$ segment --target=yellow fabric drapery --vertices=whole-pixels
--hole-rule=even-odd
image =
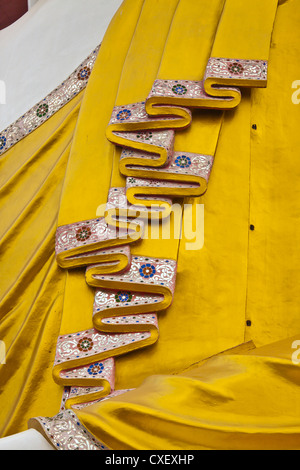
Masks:
[[[61,391],[54,383],[52,377],[53,357],[61,319],[65,274],[57,265],[54,252],[56,227],[62,186],[69,155],[71,143],[82,99],[82,94],[75,98],[33,133],[21,141],[1,158],[1,272],[6,274],[1,276],[1,339],[5,345],[5,364],[0,366],[1,382],[1,435],[10,435],[25,429],[28,414],[41,409],[38,394],[44,394],[44,408],[46,415],[48,406],[55,413],[61,399]]]
[[[262,172],[258,163],[249,169],[253,154],[263,153],[262,146],[255,148],[263,141],[272,162],[273,151],[269,147],[278,128],[275,120],[273,128],[266,126],[270,136],[262,138],[259,122],[265,126],[265,111],[274,96],[267,91],[244,92],[242,102],[237,110],[225,113],[225,121],[221,132],[210,189],[204,197],[205,209],[205,246],[201,252],[185,252],[184,243],[165,243],[143,240],[143,252],[149,256],[176,257],[179,248],[177,285],[173,306],[159,317],[160,341],[152,347],[117,359],[117,388],[136,387],[150,374],[175,373],[193,363],[253,338],[258,345],[295,333],[297,329],[297,316],[292,316],[287,325],[284,307],[275,309],[278,318],[273,327],[270,301],[274,293],[270,276],[270,291],[259,298],[255,276],[259,265],[263,269],[266,265],[261,259],[263,242],[248,240],[249,202],[260,199],[251,187],[256,184],[256,191],[268,191],[268,187],[260,188],[264,173],[257,183],[251,178],[252,172]],[[224,2],[161,2],[134,2],[126,1],[116,17],[106,37],[82,106],[69,159],[58,221],[59,225],[95,217],[97,206],[106,201],[112,169],[114,185],[123,185],[124,181],[118,172],[119,151],[103,137],[114,105],[144,100],[158,72],[163,79],[198,79],[202,77],[212,49]],[[86,285],[82,271],[62,272],[53,266],[61,281],[60,302],[65,280],[63,315],[60,333],[66,334],[91,327],[91,314],[93,302],[93,290]],[[176,134],[175,149],[213,154],[219,137],[222,112],[196,111],[190,130]],[[284,32],[291,16],[296,20],[298,11],[294,4],[289,2],[279,8],[275,28],[278,38],[273,47],[273,70],[280,74],[283,52],[286,47],[295,49],[295,29],[291,28],[290,36],[285,37]],[[26,413],[20,402],[14,419],[6,419],[5,433],[15,431],[17,419],[57,412],[59,392],[46,407],[39,399],[40,387]],[[117,442],[113,431],[108,437],[94,421],[94,410],[89,414],[87,409],[82,415],[83,422],[101,440],[111,443]],[[8,380],[12,386],[21,385],[23,399],[28,403],[28,392],[24,386],[24,378],[18,373]],[[241,2],[226,2],[222,18],[227,38],[226,18],[237,20],[229,7],[236,7]],[[277,2],[258,2],[266,7],[264,25],[271,30],[272,9]],[[269,315],[257,317],[257,305],[262,298],[269,307]],[[111,42],[120,43],[117,60],[111,57]],[[257,116],[258,133],[249,131],[252,116]],[[27,344],[28,349],[34,355],[43,344],[38,338],[35,348]],[[284,137],[285,152],[292,154],[296,141],[288,145]],[[150,440],[151,445],[170,446],[170,440],[156,442]],[[252,327],[245,327],[245,309],[247,320],[252,320]],[[228,55],[224,57],[249,59],[238,55]],[[18,152],[20,143],[6,157]],[[178,344],[187,345],[184,355]],[[182,23],[188,32],[182,37]],[[129,445],[118,440],[118,447]],[[21,339],[21,348],[26,352],[26,346]],[[293,207],[285,217],[292,217]],[[278,77],[274,71],[274,88]],[[51,330],[58,336],[57,326]],[[145,53],[150,60],[144,64]],[[202,28],[196,29],[201,18]],[[47,331],[52,341],[55,335]],[[275,257],[272,249],[268,258]],[[266,60],[265,54],[256,58]],[[16,330],[11,330],[12,336],[16,337]],[[261,217],[263,222],[268,206]],[[143,389],[142,393],[146,398],[148,392]],[[275,119],[270,114],[268,123]],[[188,304],[188,315],[183,315]],[[237,25],[238,21],[232,21],[231,26]],[[140,249],[137,244],[133,252]],[[291,258],[294,268],[296,260]]]
[[[72,356],[70,343],[74,342],[79,333],[78,318],[87,307],[82,307],[82,300],[78,299],[74,304],[74,295],[84,292],[79,287],[79,282],[85,282],[80,272],[68,272],[65,300],[66,305],[61,332],[61,338],[66,335],[66,345],[59,348],[67,348],[67,362],[60,359],[55,361],[54,378],[59,384],[89,387],[93,384],[102,386],[102,378],[98,382],[95,377],[82,377],[78,370],[74,371],[71,379],[70,372],[63,372],[75,367],[87,366],[92,362],[99,361],[139,348],[139,344],[130,342],[123,343],[124,346],[114,345],[114,351],[106,346],[102,352],[101,348],[93,356],[77,354]],[[132,139],[126,132],[151,129],[154,133],[157,129],[184,129],[190,124],[191,118],[190,113],[181,107],[170,108],[160,105],[164,103],[154,94],[146,101],[145,110],[155,118],[149,121],[144,119],[140,122],[130,121],[110,122],[109,126],[105,123],[108,140],[118,144],[150,152],[152,147],[159,153],[158,147]],[[132,82],[132,69],[141,70],[142,52],[136,52],[136,48],[142,47],[146,49],[150,48],[152,43],[152,35],[145,36],[145,25],[153,24],[154,18],[157,14],[157,9],[153,9],[153,5],[146,2],[143,5],[138,22],[131,41],[128,54],[130,58],[125,60],[115,102],[117,112],[130,112],[126,107],[131,106],[125,103],[136,103],[147,90],[145,80],[135,80],[136,86],[128,93],[128,74],[130,73],[129,82]],[[192,2],[175,2],[173,6],[165,7],[164,3],[159,3],[157,8],[161,8],[161,19],[167,33],[164,40],[158,40],[164,45],[167,40],[166,50],[158,47],[154,48],[157,55],[158,67],[158,78],[163,77],[161,70],[173,63],[174,41],[178,32],[186,22],[187,10],[194,20],[190,20],[189,29],[193,38],[199,26],[199,18],[204,18],[208,6],[203,2],[197,6]],[[77,185],[78,161],[74,166],[72,159],[82,147],[82,141],[76,136],[74,141],[72,155],[70,159],[60,214],[60,224],[67,228],[66,224],[74,223],[83,218],[86,220],[93,202],[94,196],[91,192],[91,202],[85,197],[83,211],[74,204],[74,183]],[[237,106],[240,101],[240,91],[235,89],[222,87],[218,89],[218,93],[214,92],[220,99],[217,99],[213,96],[200,94],[199,99],[192,98],[188,99],[189,95],[166,97],[166,103],[173,105],[185,105],[197,108],[227,109]],[[154,258],[176,260],[178,248],[178,240],[172,239],[155,241],[151,238],[150,240],[143,240],[143,243],[132,247],[132,255]],[[265,5],[258,14],[267,19],[264,23],[264,41],[258,41],[261,48],[257,45],[254,53],[256,58],[255,65],[259,62],[266,60],[266,51],[269,44],[277,3],[274,1]],[[202,146],[201,137],[204,118],[198,117],[198,121],[192,123],[192,132],[190,128],[182,135],[180,143],[174,145],[181,145],[177,150],[202,153]],[[91,320],[81,319],[85,336],[81,335],[82,339],[94,344],[96,339],[91,337],[93,325],[101,331],[109,331],[113,333],[120,333],[128,331],[128,325],[124,325],[119,321],[111,325],[106,324],[103,330],[104,325],[101,321],[96,324],[94,320],[92,325]],[[220,35],[226,37],[222,30],[222,25],[232,22],[232,12],[224,8],[217,33],[216,32],[221,9],[225,2],[216,2],[209,7],[217,20],[212,23],[210,37],[216,36],[212,43],[217,43]],[[214,156],[217,137],[214,135],[220,131],[221,117],[218,112],[215,117],[208,116],[209,122],[204,133],[204,140],[210,143],[211,147],[209,155]],[[165,164],[167,156],[162,153],[159,159],[153,160],[142,158],[127,158],[128,163],[146,161],[144,165],[153,167],[152,171],[140,169],[134,170],[138,176],[143,177],[147,173],[154,178],[157,167]],[[222,81],[228,85],[265,86],[265,79],[258,75],[256,80],[238,76],[238,78],[230,76],[230,80]],[[117,289],[123,288],[118,278],[115,283],[113,279],[95,280],[88,269],[89,275],[86,279],[89,285]],[[171,195],[172,188],[158,188],[140,188],[141,194],[160,194]],[[161,293],[161,286],[143,286],[138,287],[135,283],[133,290]],[[113,188],[121,177],[115,173],[120,155],[116,152],[115,168],[111,182]],[[140,342],[140,346],[152,344],[157,338],[156,332]],[[177,77],[185,75],[184,64],[177,60]],[[186,190],[175,188],[177,197],[187,194],[194,195],[190,188]],[[170,304],[170,301],[152,306],[155,312],[162,310]],[[255,2],[247,11],[254,19],[258,6]],[[87,243],[79,249],[90,252],[93,248],[99,248],[98,245],[91,245]],[[191,40],[189,33],[186,41],[182,39],[182,44],[186,50]],[[144,331],[145,325],[135,325],[133,331]],[[239,51],[242,58],[249,57],[248,47],[246,46],[244,54]],[[198,32],[196,36],[199,46],[202,42],[202,34]],[[83,108],[81,117],[84,122],[89,122]],[[232,55],[226,61],[234,61],[236,51],[233,48]],[[70,218],[70,200],[73,207],[74,216]],[[206,50],[206,58],[206,64],[211,50],[211,47]],[[168,174],[158,174],[157,178],[168,177]],[[241,34],[241,41],[245,35],[237,30],[235,35]],[[206,73],[210,81],[214,80],[214,76]],[[144,306],[141,312],[149,312],[149,308]],[[235,62],[231,67],[244,67]],[[153,70],[156,61],[148,65]],[[77,254],[72,247],[70,255]],[[126,168],[124,163],[123,167],[119,166],[121,172]],[[186,78],[192,79],[196,76],[187,75]],[[235,2],[229,1],[226,6],[233,4]],[[129,190],[126,195],[130,202]],[[129,282],[124,288],[130,289]],[[240,14],[245,13],[240,6]],[[85,290],[90,290],[89,286],[84,286]],[[102,46],[102,51],[105,50],[105,42]],[[204,90],[206,85],[206,79],[204,79]],[[173,65],[173,72],[175,75],[175,66]],[[92,175],[87,179],[90,183]],[[89,259],[84,258],[87,265]],[[72,263],[77,261],[72,257]],[[194,61],[193,55],[189,60]],[[138,203],[137,198],[132,202]],[[107,140],[103,143],[107,147]],[[75,311],[76,307],[78,311],[78,316]],[[87,294],[82,298],[87,299]],[[157,23],[161,30],[162,26]],[[93,256],[93,263],[96,262]],[[156,101],[159,106],[155,106]],[[96,398],[95,393],[92,398]],[[112,151],[116,150],[113,146]]]
[[[291,361],[291,345],[299,336],[284,341],[243,353],[234,354],[230,353],[211,358],[199,366],[194,366],[179,375],[157,375],[146,379],[142,386],[123,395],[86,408],[77,413],[79,418],[95,436],[100,437],[111,449],[168,449],[229,450],[299,450],[299,416],[300,412],[299,399],[299,365],[293,365]]]

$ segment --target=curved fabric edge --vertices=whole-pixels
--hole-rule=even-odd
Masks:
[[[298,364],[293,364],[291,358],[291,347],[298,338],[297,336],[256,349],[252,344],[245,344],[203,361],[203,362],[175,375],[158,375],[147,378],[139,388],[119,397],[77,410],[79,419],[111,448],[122,450],[176,450],[183,449],[206,450],[300,450],[299,438],[300,430],[297,412],[299,397],[299,383]],[[278,410],[283,418],[279,426],[278,422]],[[287,394],[282,401],[282,393]],[[268,386],[261,385],[265,380]],[[194,402],[197,396],[197,407]]]
[[[182,174],[191,183],[196,182],[201,175],[197,167],[194,180],[186,170],[191,166],[192,159],[184,153],[180,156],[174,154],[174,131],[192,124],[190,108],[207,108],[228,109],[228,100],[223,98],[207,98],[198,82],[163,82],[176,97],[171,97],[164,87],[164,95],[157,101],[157,89],[151,91],[145,102],[114,108],[107,130],[107,138],[116,145],[121,146],[126,153],[129,149],[139,153],[129,155],[129,164],[134,164],[135,173],[140,179],[140,196],[147,195],[148,199],[134,198],[136,187],[126,186],[126,198],[129,203],[142,204],[151,208],[151,196],[164,196],[173,197],[202,195],[203,191],[194,192],[194,186],[178,182]],[[87,375],[92,368],[91,361],[100,361],[147,346],[158,339],[152,335],[156,328],[150,328],[145,336],[130,344],[127,339],[120,345],[119,339],[124,340],[123,334],[140,335],[139,331],[146,327],[142,320],[133,328],[127,318],[132,316],[137,312],[157,312],[161,309],[165,309],[171,304],[174,293],[174,286],[170,296],[163,286],[151,280],[158,270],[153,259],[142,258],[141,262],[138,258],[131,259],[127,267],[120,273],[112,272],[101,275],[101,264],[98,265],[99,275],[90,272],[97,267],[97,256],[100,263],[100,253],[93,252],[92,231],[87,230],[85,220],[84,246],[76,246],[76,255],[79,256],[78,266],[82,265],[79,254],[87,252],[88,256],[84,257],[83,262],[86,266],[86,282],[93,287],[112,291],[116,296],[118,291],[122,293],[150,293],[163,296],[163,301],[156,301],[156,305],[150,302],[150,306],[140,305],[136,308],[126,308],[110,309],[109,316],[106,311],[94,312],[93,322],[95,330],[100,330],[98,346],[103,342],[103,333],[115,339],[115,334],[120,335],[115,346],[95,348],[95,335],[93,342],[93,347],[83,355],[77,351],[75,343],[73,349],[66,347],[69,356],[64,361],[62,352],[65,347],[62,342],[67,342],[66,337],[60,339],[58,343],[60,354],[56,359],[53,371],[54,381],[65,386],[70,382],[73,386],[103,386],[103,378],[102,374],[105,370],[105,364],[101,362],[97,380]],[[111,239],[111,246],[120,244],[118,237],[114,240],[108,235],[107,242]],[[112,223],[109,210],[106,214],[105,223]],[[120,171],[128,166],[123,155]],[[175,159],[177,169],[170,169],[168,165]],[[151,178],[157,173],[157,182],[149,177],[149,167],[151,171]],[[147,112],[149,98],[151,102],[151,115]],[[226,78],[226,84],[232,84],[232,77]],[[72,263],[76,267],[76,256],[72,257]],[[138,267],[134,268],[134,259],[139,261]],[[91,390],[85,399],[90,400]],[[193,103],[186,109],[186,102]],[[118,318],[117,323],[110,321],[114,318]],[[237,106],[238,100],[229,106]],[[139,275],[143,277],[143,281],[138,281]],[[186,95],[190,96],[190,101],[186,101]],[[126,221],[126,208],[123,215]],[[205,188],[207,190],[208,172]],[[80,394],[81,399],[84,403],[84,397]],[[258,86],[255,81],[250,84]],[[111,208],[117,208],[113,203]],[[132,269],[135,274],[129,274]],[[80,332],[76,335],[81,336]]]
[[[0,156],[9,150],[16,144],[39,127],[49,119],[64,106],[83,90],[86,88],[88,81],[93,69],[101,45],[98,45],[92,52],[75,70],[67,79],[44,98],[13,123],[0,132]]]
[[[41,433],[52,446],[57,450],[83,450],[87,451],[96,450],[108,450],[108,448],[99,442],[79,421],[75,413],[69,410],[65,410],[53,418],[45,418],[39,417],[30,419],[28,423],[28,429],[34,429]]]
[[[160,202],[164,203],[160,198],[166,196],[200,196],[207,190],[208,177],[203,188],[196,194],[193,185],[178,183],[178,174],[172,173],[169,166],[174,156],[174,130],[184,129],[192,124],[192,108],[225,110],[234,108],[239,104],[241,95],[240,90],[232,86],[266,86],[266,81],[258,77],[249,79],[246,72],[254,63],[237,66],[245,59],[235,59],[226,68],[232,74],[224,78],[222,82],[210,70],[211,60],[204,81],[198,82],[163,80],[163,91],[159,91],[162,81],[156,82],[146,101],[115,107],[112,113],[112,117],[107,129],[107,139],[124,150],[132,149],[138,152],[126,165],[125,156],[119,171],[124,174],[129,164],[134,166],[135,174],[140,180],[136,186],[131,186],[137,182],[127,181],[126,196],[130,204],[142,204],[148,211],[149,201],[153,203],[151,195],[155,195]],[[83,350],[84,354],[77,357],[68,357],[76,354],[76,347],[63,363],[54,369],[54,378],[60,383],[66,385],[70,382],[75,385],[92,384],[94,379],[87,376],[86,372],[93,369],[93,365],[89,361],[113,357],[118,355],[119,349],[99,353],[92,347],[89,351]],[[93,253],[93,245],[88,245],[86,237],[84,248],[80,247],[76,252],[76,256],[87,252],[89,256],[85,258],[86,272],[86,279],[93,287],[112,290],[116,296],[118,291],[125,293],[131,284],[124,283],[124,275],[114,271],[109,283],[104,282],[106,277],[98,274],[90,275],[89,269],[97,267],[96,263],[101,261],[99,254]],[[74,376],[61,378],[61,374],[69,364],[71,368],[82,367],[83,375],[79,378]],[[145,260],[141,268],[144,277],[149,278],[156,273],[155,265]],[[150,343],[149,335],[146,340],[132,346],[124,345],[123,352],[133,350]],[[111,326],[105,325],[105,332],[114,332],[107,336],[115,337],[116,325]],[[72,333],[68,336],[73,339],[74,335],[81,336],[86,333],[97,335],[97,331]],[[96,364],[100,376],[105,368],[104,363]],[[183,168],[190,166],[191,159],[183,152],[186,164]],[[103,321],[106,317],[101,315],[101,322],[94,324],[101,331]],[[120,308],[118,312],[126,318],[128,310]],[[122,332],[125,327],[123,322],[116,327]],[[162,292],[151,288],[150,293],[161,294]],[[105,220],[108,226],[113,222],[108,216]],[[132,283],[137,292],[145,292]],[[152,311],[159,311],[159,301]],[[257,60],[261,67],[267,63]],[[125,331],[130,331],[130,327],[127,323]],[[72,267],[76,267],[76,259],[72,263]],[[98,377],[101,384],[104,378]],[[126,267],[130,271],[131,263]],[[150,170],[157,173],[146,173]],[[195,183],[187,178],[187,182]],[[104,263],[110,262],[108,257]],[[97,341],[91,341],[94,345]]]

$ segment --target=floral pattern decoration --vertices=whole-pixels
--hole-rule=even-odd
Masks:
[[[147,264],[143,264],[139,270],[140,276],[146,279],[152,278],[155,275],[156,271],[155,266],[150,264],[151,263],[145,263]]]
[[[181,96],[186,94],[188,90],[187,90],[186,86],[181,84],[178,84],[173,86],[172,90],[174,94],[179,95]]]
[[[77,76],[79,80],[87,80],[90,76],[91,75],[91,71],[89,67],[85,66],[86,67],[81,68]]]
[[[88,374],[93,376],[100,375],[104,370],[104,366],[102,362],[98,362],[89,366],[88,370]]]
[[[130,110],[128,109],[124,109],[122,110],[117,114],[117,118],[119,121],[123,121],[128,120],[131,116],[132,114]]]
[[[92,350],[94,344],[91,338],[85,337],[79,341],[77,345],[79,350],[83,352],[86,352]]]
[[[49,107],[47,103],[44,103],[40,105],[37,110],[37,116],[41,118],[47,115],[48,111],[49,111]]]
[[[147,132],[142,132],[137,134],[136,137],[141,140],[145,141],[149,141],[153,137],[153,133],[149,131],[145,131]]]
[[[121,303],[130,302],[131,302],[132,298],[132,294],[129,292],[119,292],[115,295],[115,299],[117,303],[123,302]]]
[[[243,65],[237,62],[233,62],[228,65],[228,68],[229,72],[235,75],[241,75],[243,73],[244,69]]]
[[[76,233],[76,237],[77,241],[82,242],[83,242],[90,238],[91,235],[91,231],[90,227],[86,226],[82,226]]]
[[[0,136],[0,150],[2,150],[5,146],[7,141],[5,137],[4,136]]]
[[[181,155],[177,157],[175,161],[176,166],[180,167],[181,168],[187,168],[191,166],[191,158],[185,155]]]

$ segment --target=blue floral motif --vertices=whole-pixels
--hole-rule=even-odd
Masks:
[[[177,166],[181,168],[187,168],[191,166],[191,161],[190,157],[183,155],[179,156],[178,156],[175,161],[176,165]]]
[[[115,299],[117,303],[122,302],[122,303],[129,302],[132,300],[132,294],[129,292],[119,292],[115,295]]]
[[[148,263],[147,264],[143,264],[139,270],[141,277],[146,278],[144,279],[152,278],[156,272],[155,266]]]
[[[94,376],[99,375],[103,372],[104,368],[103,362],[102,364],[100,361],[89,366],[88,370],[88,374]]]
[[[5,147],[7,139],[3,136],[1,136],[0,139],[0,150],[1,150]]]
[[[187,89],[186,86],[185,86],[181,84],[176,84],[178,85],[174,85],[172,89],[173,93],[180,96],[185,95],[187,93]]]
[[[130,118],[132,114],[130,110],[128,109],[124,109],[120,111],[119,112],[117,115],[117,119],[120,121],[124,121],[129,119]]]

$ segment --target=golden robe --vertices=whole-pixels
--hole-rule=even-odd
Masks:
[[[187,152],[212,156],[214,162],[207,191],[199,199],[181,194],[184,203],[204,204],[204,247],[197,250],[186,250],[186,239],[145,239],[131,245],[132,255],[177,260],[176,286],[172,305],[158,314],[159,336],[144,347],[115,355],[115,390],[135,389],[124,394],[71,411],[94,438],[110,449],[299,449],[299,383],[297,362],[292,360],[300,324],[297,280],[300,275],[298,253],[300,192],[299,188],[297,114],[300,108],[293,101],[293,84],[298,77],[300,6],[295,0],[282,2],[256,0],[247,5],[239,0],[125,0],[108,29],[87,86],[51,116],[4,152],[1,158],[1,254],[2,258],[0,338],[6,345],[6,364],[0,366],[1,387],[1,436],[25,430],[28,419],[41,416],[55,416],[60,411],[63,388],[68,383],[52,372],[58,338],[94,328],[92,315],[95,291],[86,281],[84,268],[62,269],[54,256],[56,228],[96,218],[99,205],[106,203],[110,187],[124,187],[126,178],[119,170],[121,148],[109,139],[109,123],[114,109],[145,101],[155,80],[180,82],[204,80],[210,58],[228,58],[234,78],[211,87],[208,78],[206,91],[223,104],[210,99],[207,104],[186,104],[192,108],[192,122],[175,131],[175,152]],[[268,62],[268,82],[239,81],[239,61]],[[42,420],[32,419],[30,425],[38,428],[52,441]],[[229,82],[236,88],[230,101]]]

